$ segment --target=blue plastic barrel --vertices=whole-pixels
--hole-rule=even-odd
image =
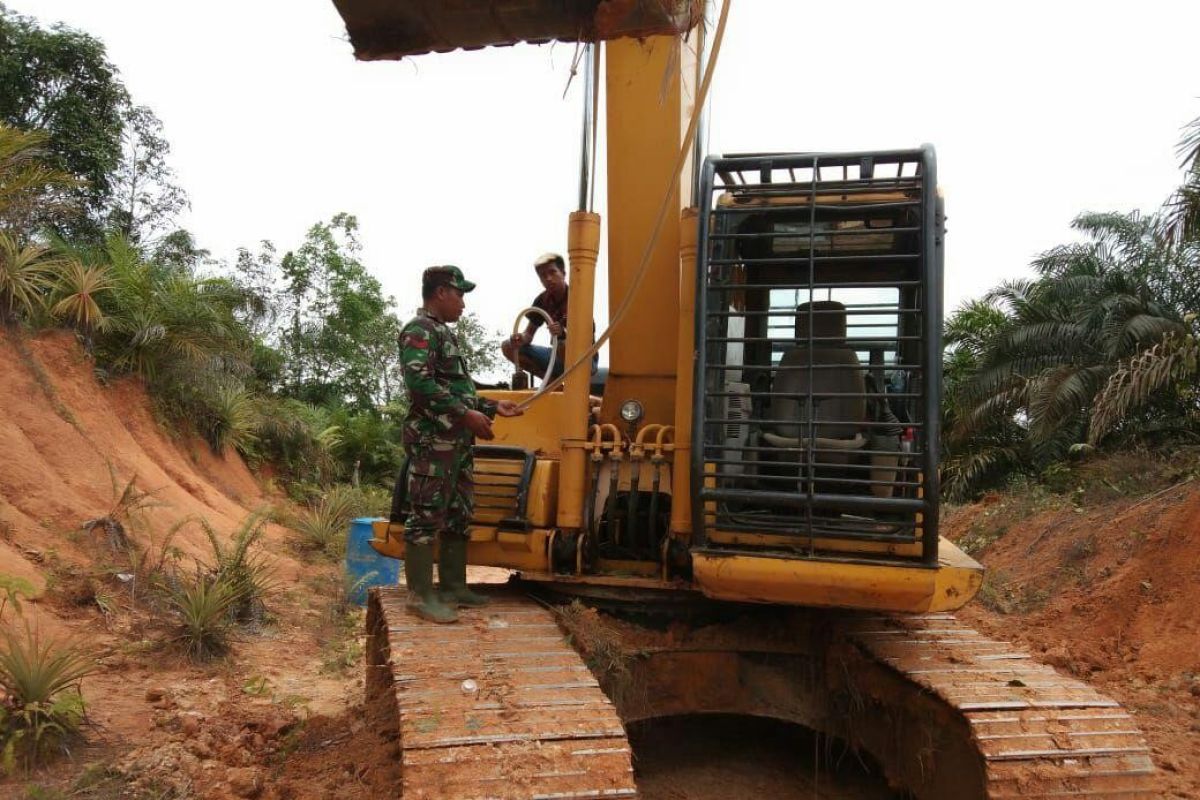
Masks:
[[[350,590],[350,601],[360,606],[365,605],[369,587],[380,585],[394,585],[398,583],[402,562],[379,554],[368,544],[373,537],[373,523],[379,518],[356,518],[351,523],[347,543],[345,562],[345,570],[347,583]]]

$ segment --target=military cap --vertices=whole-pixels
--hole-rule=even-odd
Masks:
[[[428,268],[423,272],[423,286],[437,286],[444,285],[459,289],[463,292],[470,292],[476,287],[475,283],[466,280],[459,267],[452,265],[441,265]]]

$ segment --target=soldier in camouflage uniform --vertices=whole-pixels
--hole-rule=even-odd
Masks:
[[[469,590],[465,582],[467,531],[472,514],[473,468],[472,446],[475,438],[492,439],[491,421],[496,415],[515,416],[521,413],[511,401],[493,401],[477,396],[454,332],[447,326],[460,318],[464,308],[464,294],[476,288],[456,266],[429,267],[423,274],[423,307],[403,328],[399,337],[403,374],[410,404],[403,428],[403,444],[408,458],[405,572],[409,590],[408,607],[421,616],[437,622],[455,622],[455,605],[484,605],[486,598]],[[440,596],[432,590],[433,543],[440,538],[439,561]]]

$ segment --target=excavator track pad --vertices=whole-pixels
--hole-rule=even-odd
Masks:
[[[404,589],[391,587],[372,590],[368,610],[368,703],[381,705],[397,727],[401,751],[403,798],[538,798],[565,800],[636,797],[630,751],[621,720],[587,666],[567,641],[551,612],[528,596],[506,589],[487,590],[493,602],[486,607],[460,610],[458,624],[436,625],[406,612]]]
[[[878,663],[885,664],[923,692],[934,695],[964,718],[985,772],[984,796],[992,800],[1015,798],[1109,798],[1113,800],[1150,800],[1159,796],[1149,749],[1135,721],[1118,703],[1081,682],[1062,675],[1007,643],[991,640],[945,613],[910,617],[869,616],[849,624],[846,635]]]

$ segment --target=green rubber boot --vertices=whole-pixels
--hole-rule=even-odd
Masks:
[[[408,595],[406,606],[408,610],[419,616],[431,621],[444,624],[457,622],[457,612],[453,607],[445,605],[434,590],[432,574],[433,560],[433,544],[418,545],[408,544],[406,548],[404,564]]]
[[[466,585],[467,542],[461,539],[448,537],[443,537],[440,544],[439,571],[439,593],[442,601],[450,605],[458,606],[474,607],[486,605],[490,600],[486,596],[473,592]]]

